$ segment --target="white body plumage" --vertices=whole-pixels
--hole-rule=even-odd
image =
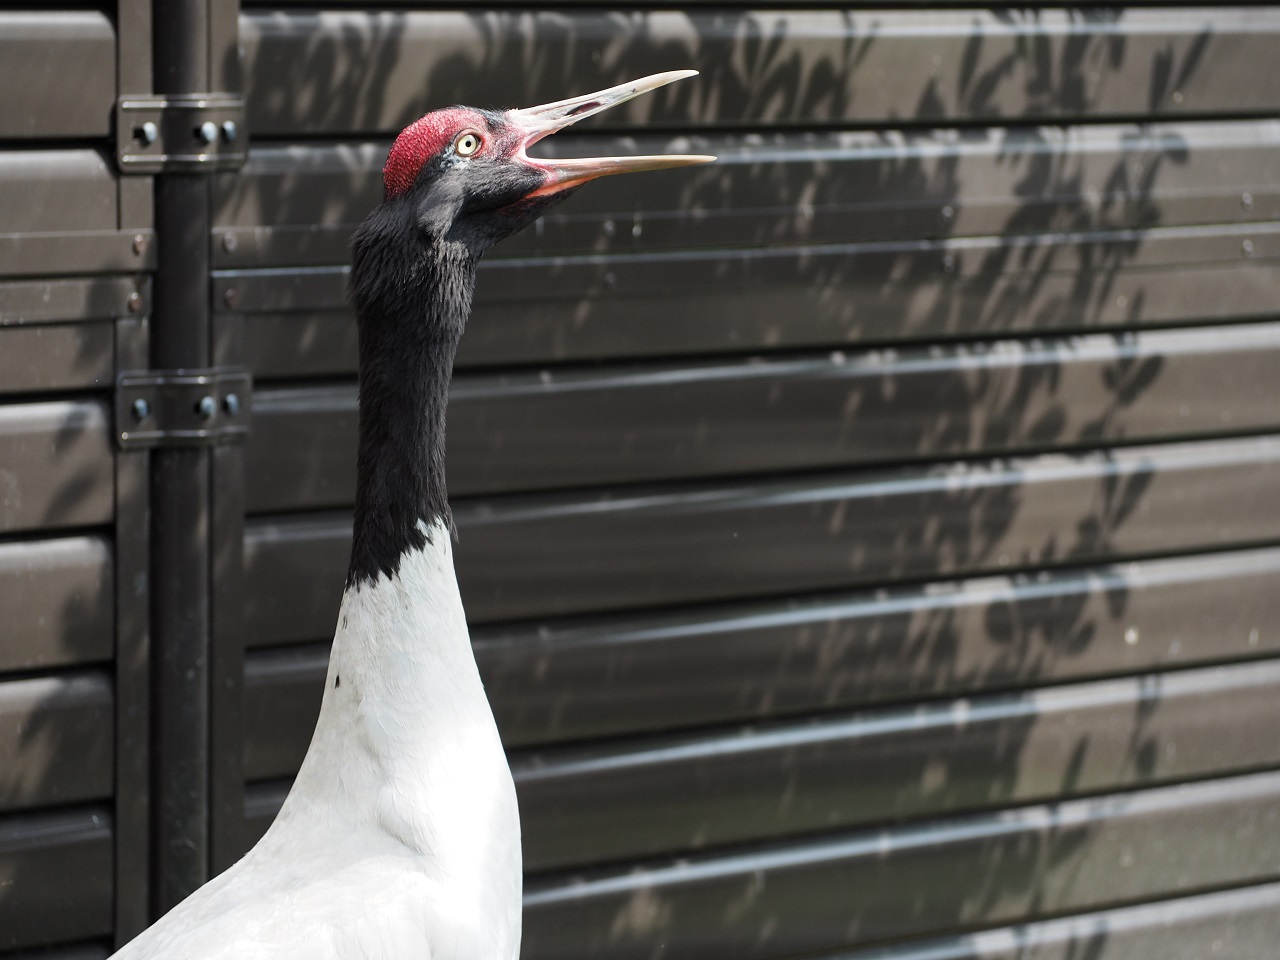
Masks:
[[[520,826],[513,783],[471,649],[455,575],[448,529],[436,522],[424,549],[403,555],[397,576],[349,588],[343,599],[318,724],[301,769],[276,823],[244,859],[189,897],[115,956],[120,960],[211,960],[215,958],[297,960],[515,960],[519,951],[521,912]]]

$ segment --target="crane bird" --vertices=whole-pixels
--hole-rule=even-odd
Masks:
[[[522,879],[519,818],[513,782],[473,656],[454,570],[444,464],[445,409],[455,352],[470,312],[477,260],[493,244],[528,225],[583,184],[604,175],[702,163],[713,157],[676,155],[552,160],[530,158],[526,148],[553,132],[696,71],[674,71],[538,107],[501,112],[459,107],[432,112],[405,128],[392,146],[384,170],[384,199],[355,233],[349,289],[359,332],[359,435],[352,552],[317,725],[298,776],[274,824],[245,858],[187,898],[115,955],[120,960],[253,960],[257,958],[313,960],[515,960],[520,948]]]

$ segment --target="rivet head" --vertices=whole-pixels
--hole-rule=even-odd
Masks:
[[[136,314],[140,312],[142,308],[142,299],[140,294],[135,291],[128,296],[126,303],[127,308],[130,313]]]
[[[1250,192],[1244,192],[1241,196],[1241,205],[1243,209],[1247,210],[1251,209],[1253,202],[1253,198]]]
[[[223,250],[229,253],[235,251],[238,245],[237,237],[233,234],[229,233],[223,236],[222,243]]]
[[[1254,251],[1254,243],[1249,239],[1245,239],[1242,243],[1241,248],[1243,256],[1249,257],[1253,255]]]
[[[206,144],[212,144],[217,140],[219,132],[218,127],[211,121],[206,121],[197,128],[196,133],[197,139]]]
[[[223,407],[227,414],[234,416],[238,414],[240,410],[240,401],[238,395],[234,393],[230,393],[225,396],[223,400]]]
[[[137,128],[136,133],[137,138],[147,145],[152,145],[158,140],[158,129],[157,124],[151,121],[147,121]]]
[[[206,395],[200,399],[196,406],[196,411],[205,419],[209,419],[213,417],[217,411],[217,404],[213,397]]]
[[[145,398],[138,398],[133,401],[131,409],[135,419],[140,421],[145,419],[150,413],[150,404]]]
[[[221,129],[224,139],[229,143],[234,143],[237,139],[239,135],[238,125],[234,121],[228,120],[221,123]]]
[[[235,308],[238,301],[238,293],[235,287],[230,287],[225,290],[223,297],[225,305],[229,308]]]
[[[134,236],[132,243],[132,250],[135,255],[140,255],[145,252],[147,245],[147,237],[141,233]]]

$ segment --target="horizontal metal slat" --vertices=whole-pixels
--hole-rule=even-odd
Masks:
[[[739,720],[762,719],[891,701],[1018,687],[1251,656],[1280,650],[1280,633],[1267,626],[1278,619],[1280,551],[1269,549],[1148,561],[1098,569],[930,585],[846,596],[523,626],[479,628],[472,633],[477,660],[506,743],[517,746]],[[325,648],[310,669],[313,699],[300,706],[309,728],[318,709]]]
[[[1253,770],[1280,764],[1280,748],[1267,733],[1280,719],[1280,663],[1266,662],[1100,682],[922,706],[907,706],[846,718],[799,721],[786,725],[543,753],[524,758],[513,765],[522,816],[526,870],[534,871],[630,859],[865,825],[940,816],[952,811],[984,809]]]
[[[329,653],[329,643],[301,645],[265,651],[246,652],[244,683],[244,737],[242,741],[242,767],[246,780],[260,780],[270,777],[292,777],[298,770],[311,738],[319,711]]]
[[[1051,566],[1109,561],[1132,555],[1243,545],[1280,537],[1280,490],[1274,480],[1280,465],[1280,443],[1272,437],[1126,449],[1106,454],[814,478],[795,481],[583,495],[536,496],[455,503],[453,515],[461,537],[455,554],[464,601],[474,623],[788,593],[971,575],[1003,566]],[[246,632],[252,644],[329,637],[334,625],[349,545],[350,517],[339,514],[258,521],[246,531]]]
[[[1277,764],[1280,749],[1266,733],[1277,719],[1280,665],[1266,661],[904,707],[755,728],[528,754],[512,762],[522,815],[525,869],[541,871],[928,817],[1239,772]],[[324,663],[324,652],[308,648],[292,654],[257,655],[247,664],[246,681],[251,733],[243,757],[249,779],[292,777],[305,751],[316,714],[289,715],[280,701],[319,698],[319,684],[293,690],[305,676],[298,666]]]
[[[114,364],[114,329],[109,320],[77,324],[47,324],[27,326],[0,326],[0,393],[35,393],[45,391],[107,387],[113,382]]]
[[[940,122],[1276,111],[1276,67],[1271,54],[1280,19],[1268,8],[1218,7],[1119,11],[1100,17],[1074,17],[1068,10],[1044,9],[1011,16],[985,11],[782,11],[384,12],[250,11],[241,16],[250,128],[257,134],[392,132],[430,109],[460,102],[483,106],[526,106],[594,90],[677,66],[695,64],[703,76],[610,112],[606,124],[701,125]]]
[[[104,404],[86,400],[0,405],[0,523],[0,533],[109,523],[114,513],[114,450],[111,440],[111,418]]]
[[[769,248],[634,255],[498,260],[481,263],[475,312],[460,348],[458,365],[534,364],[553,360],[681,354],[928,340],[1033,332],[1078,331],[1272,316],[1280,236],[1276,223],[1094,234]],[[249,358],[259,376],[351,372],[354,368],[354,328],[345,308],[345,267],[220,272],[214,278],[215,303],[232,303],[248,314]]]
[[[115,175],[102,153],[85,149],[58,150],[0,151],[0,210],[5,211],[0,233],[9,234],[89,230],[115,230],[118,220],[117,185]],[[0,12],[0,25],[4,22],[4,14]]]
[[[0,139],[31,137],[106,137],[111,129],[116,87],[116,45],[113,27],[106,14],[84,11],[4,11],[0,11]]]
[[[6,681],[0,678],[0,810],[28,808],[44,804],[67,804],[110,797],[113,788],[114,712],[111,680],[105,674],[94,672]]]
[[[106,319],[149,311],[150,284],[145,277],[117,276],[0,282],[0,328],[39,324],[59,324],[69,321]]]
[[[0,886],[5,892],[0,898],[0,949],[14,949],[111,935],[113,926],[112,837],[111,817],[101,808],[83,808],[52,813],[26,814],[0,819]]]
[[[116,273],[156,269],[153,234],[151,230],[139,229],[123,231],[72,231],[36,234],[0,234],[0,276],[53,276],[96,273]]]
[[[107,960],[112,952],[108,947],[100,943],[90,943],[82,945],[59,947],[42,947],[34,950],[4,954],[4,960]]]
[[[1133,960],[1159,957],[1184,959],[1218,957],[1228,960],[1250,960],[1267,955],[1280,934],[1280,884],[1271,883],[1190,896],[996,929],[864,950],[842,951],[823,960],[1046,960],[1076,960],[1085,955],[1091,960]]]
[[[886,702],[964,694],[1280,653],[1280,632],[1270,628],[1280,606],[1280,550],[1268,549],[1162,560],[1027,578],[998,578],[825,599],[533,626],[480,628],[472,632],[476,657],[504,742],[509,748],[718,723],[758,720]],[[249,653],[246,661],[244,766],[251,778],[293,775],[306,751],[319,709],[330,645],[324,642]]]
[[[971,347],[711,363],[460,376],[454,380],[449,407],[449,489],[455,496],[993,454],[1280,428],[1270,389],[1280,378],[1280,324],[1140,333],[1122,340],[1101,335],[1051,342],[991,344]],[[355,498],[356,385],[323,387],[266,389],[255,394],[255,422],[248,450],[248,509],[254,513],[345,506]]]
[[[114,655],[114,578],[112,550],[108,542],[95,536],[0,543],[0,623],[4,623],[4,642],[0,644],[0,670],[30,670],[106,661]]]
[[[627,180],[605,179],[542,217],[536,230],[525,230],[494,248],[491,257],[658,251],[677,248],[865,241],[874,239],[982,235],[1268,220],[1280,217],[1280,195],[1275,188],[1280,128],[1274,121],[1192,123],[1144,128],[1124,126],[898,133],[781,133],[687,137],[644,135],[634,138],[558,137],[538,147],[546,155],[699,152],[718,156],[715,166]],[[347,263],[352,229],[382,198],[381,170],[389,144],[273,145],[255,148],[240,176],[223,178],[213,256],[219,269]]]
[[[529,960],[583,956],[650,957],[660,944],[663,957],[706,960],[784,957],[910,936],[922,936],[1176,894],[1184,890],[1271,880],[1280,874],[1280,774],[1270,773],[1091,799],[761,849],[715,858],[697,858],[664,866],[526,883],[522,955]]]
[[[821,282],[824,294],[859,281],[922,283],[932,277],[989,284],[999,275],[1041,279],[1048,274],[1069,276],[1081,284],[1089,272],[1236,264],[1249,259],[1272,262],[1280,257],[1280,222],[1094,232],[1066,232],[977,237],[668,252],[485,260],[478,271],[477,304],[519,303],[525,307],[538,298],[566,300],[582,297],[652,295],[656,275],[661,277],[663,297],[674,298],[732,290],[798,288]],[[217,271],[214,275],[215,302],[235,305],[235,310],[248,313],[337,309],[346,302],[346,266]]]
[[[457,504],[454,517],[462,536],[456,552],[464,599],[477,622],[836,588],[858,584],[966,575],[1007,565],[1038,566],[1256,542],[1280,535],[1265,517],[1280,514],[1280,488],[1273,489],[1280,466],[1280,444],[1269,438],[1123,450],[1077,457],[1046,457],[1025,462],[700,489]]]
[[[1017,925],[1016,928],[990,929],[882,947],[840,951],[839,955],[824,955],[830,960],[1020,960],[1032,949],[1037,960],[1076,960],[1082,942],[1090,946],[1089,956],[1098,960],[1128,960],[1132,957],[1177,956],[1198,957],[1211,955],[1249,960],[1268,954],[1280,924],[1276,908],[1280,903],[1280,884],[1265,884]],[[262,835],[279,808],[286,789],[280,784],[250,785],[246,795],[246,828],[250,839]],[[619,929],[642,933],[646,917],[663,920],[662,908],[671,902],[642,893],[635,899],[641,906],[620,911]],[[631,920],[637,911],[643,911],[640,924]],[[581,948],[579,943],[569,943],[570,951]],[[658,911],[649,910],[656,900]]]
[[[776,278],[748,286],[729,269],[729,281],[707,272],[701,291],[686,283],[675,297],[664,292],[670,278],[666,267],[653,269],[643,290],[638,282],[617,293],[617,274],[606,269],[591,283],[556,291],[561,281],[551,263],[540,268],[542,279],[528,278],[529,298],[523,302],[492,299],[508,278],[481,270],[476,308],[460,347],[456,368],[612,358],[681,356],[763,349],[838,348],[869,342],[939,341],[951,338],[1134,328],[1151,325],[1273,317],[1280,269],[1271,261],[1145,269],[1116,264],[1104,271],[1029,276],[995,270],[988,278],[958,279],[948,276],[942,263],[909,278],[846,278],[837,259],[826,269],[797,257],[793,281]],[[245,347],[257,376],[331,376],[355,373],[356,329],[347,310],[295,310],[288,295],[266,313],[249,317]],[[331,280],[298,275],[295,289],[301,292],[309,281],[323,288]]]

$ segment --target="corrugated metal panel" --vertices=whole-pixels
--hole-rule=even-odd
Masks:
[[[863,593],[536,624],[480,628],[472,634],[478,660],[507,743],[518,746],[741,720],[766,719],[882,702],[922,699],[1271,654],[1280,651],[1275,583],[1280,571],[1280,552],[1268,549],[1129,563],[1122,566],[935,584]],[[312,674],[311,702],[300,709],[315,712],[323,673]]]
[[[101,319],[148,312],[150,285],[146,277],[129,276],[55,279],[33,279],[0,283],[0,328],[30,324]],[[139,297],[132,309],[129,302],[136,293]]]
[[[1276,631],[1280,553],[1270,548],[1039,576],[966,581],[875,594],[598,619],[594,623],[480,628],[472,634],[478,660],[506,745],[516,747],[744,720],[756,720],[918,698],[923,699],[1280,653],[1280,631]],[[246,770],[257,777],[290,775],[300,760],[314,726],[327,664],[328,643],[318,642],[251,652],[246,661]]]
[[[110,678],[101,672],[0,681],[0,810],[6,810],[104,799],[112,795],[114,741],[113,702]]]
[[[0,623],[4,623],[4,643],[0,643],[0,670],[29,670],[105,661],[113,657],[114,576],[111,544],[102,538],[88,536],[0,543]]]
[[[111,322],[103,321],[98,323],[30,326],[26,327],[0,327],[0,393],[34,393],[90,387],[105,388],[114,381],[114,331]]]
[[[1275,765],[1280,755],[1265,732],[1276,720],[1280,668],[1273,661],[1077,685],[772,726],[545,752],[516,758],[513,765],[522,816],[526,870],[537,871],[644,857],[1018,804],[1231,773]],[[254,735],[246,745],[245,770],[250,778],[285,777],[295,771],[310,737],[286,739],[283,731],[305,729],[278,710],[280,656],[249,668],[247,694],[268,709],[251,710],[254,719],[285,722]]]
[[[460,102],[488,105],[507,103],[514,85],[530,104],[559,99],[570,89],[594,90],[683,63],[698,64],[702,81],[623,107],[605,122],[670,126],[859,124],[1185,114],[1275,112],[1276,67],[1270,54],[1280,22],[1272,8],[1220,7],[1191,9],[1114,11],[1102,16],[1075,17],[1065,10],[1043,9],[1010,16],[981,11],[887,11],[543,12],[248,12],[241,21],[252,129],[275,134],[393,131],[430,108]]]
[[[5,960],[105,960],[109,957],[111,952],[105,945],[98,943],[91,943],[82,945],[53,948],[42,948],[31,951],[22,951],[5,955]]]
[[[531,364],[611,358],[663,357],[772,349],[835,348],[894,340],[935,342],[961,337],[1131,329],[1151,326],[1272,317],[1280,271],[1268,261],[1202,265],[1191,263],[1148,269],[1117,264],[1102,272],[1005,273],[997,266],[1007,255],[996,249],[991,276],[976,279],[952,278],[946,271],[946,252],[900,262],[899,270],[911,279],[846,277],[848,252],[833,254],[826,264],[801,252],[778,251],[782,263],[768,276],[741,271],[728,260],[727,276],[719,276],[717,262],[689,266],[687,280],[677,275],[678,256],[646,265],[662,282],[646,279],[642,266],[607,257],[576,265],[482,263],[475,314],[460,348],[458,367]],[[289,290],[255,291],[247,333],[249,355],[257,371],[270,376],[333,375],[354,369],[355,330],[347,314],[335,311],[345,278],[322,270],[289,278]],[[518,280],[530,299],[501,299],[501,291]],[[220,303],[233,286],[214,280]],[[507,267],[526,270],[525,279],[504,274]],[[246,278],[237,278],[233,288],[239,293]]]
[[[1183,890],[1270,880],[1280,872],[1280,774],[1268,773],[857,834],[830,837],[784,848],[763,848],[635,870],[631,868],[584,877],[526,883],[523,959],[606,954],[615,958],[650,957],[660,947],[663,957],[733,958],[780,957],[929,933],[959,926],[982,926],[1177,894]]]
[[[39,403],[0,405],[0,462],[5,465],[0,475],[0,533],[94,525],[108,523],[114,514],[111,421],[105,404],[94,401],[52,401]]]
[[[32,150],[0,152],[0,207],[4,212],[3,232],[7,234],[92,230],[111,231],[116,229],[119,217],[116,177],[105,156],[94,150],[73,149],[69,150]],[[32,85],[28,79],[26,89]]]
[[[931,705],[915,705],[856,716],[579,749],[568,749],[519,758],[514,767],[525,831],[525,860],[529,871],[606,862],[867,825],[1199,778],[1273,766],[1280,762],[1280,752],[1263,732],[1277,721],[1280,668],[1273,662],[1109,681]]]
[[[715,168],[641,177],[637,183],[605,180],[544,217],[540,226],[502,242],[489,256],[501,259],[527,255],[650,251],[731,245],[830,242],[1152,226],[1161,223],[1216,223],[1270,220],[1277,215],[1276,177],[1280,127],[1267,121],[1136,126],[920,131],[770,133],[751,135],[710,133],[690,139],[646,134],[623,138],[561,135],[538,146],[543,155],[665,153],[692,148],[719,156]],[[240,176],[221,178],[214,264],[222,269],[346,263],[350,232],[381,196],[381,168],[389,143],[256,146]]]
[[[105,4],[29,4],[0,10],[0,487],[0,812],[0,951],[19,949],[76,960],[104,957],[123,919],[133,923],[147,892],[146,624],[134,616],[147,595],[146,557],[130,547],[147,536],[138,455],[117,456],[110,408],[113,384],[121,366],[141,366],[150,309],[149,271],[155,268],[151,178],[121,176],[115,160],[116,95],[151,93],[151,53],[146,0],[114,0]]]
[[[0,818],[0,878],[6,893],[0,901],[0,950],[108,936],[113,929],[112,839],[111,818],[104,808],[92,807]]]
[[[828,589],[895,580],[970,575],[1004,566],[1027,568],[1253,543],[1280,536],[1269,518],[1280,517],[1280,488],[1275,483],[1280,449],[1273,438],[1262,437],[997,463],[692,488],[662,488],[455,503],[458,574],[470,618],[480,622]],[[257,643],[316,638],[332,630],[350,535],[347,516],[322,516],[254,522],[246,535],[246,631]]]
[[[110,20],[104,13],[84,11],[18,11],[0,10],[0,138],[37,137],[104,137],[110,132],[116,87],[116,37]]]
[[[1199,435],[1219,430],[1256,431],[1280,426],[1269,388],[1280,379],[1280,326],[1268,324],[1178,332],[1143,333],[1122,340],[1102,336],[1046,343],[1007,342],[956,348],[640,367],[591,368],[459,377],[451,393],[448,430],[450,492],[456,496],[598,484],[1005,453]],[[356,386],[264,389],[257,396],[249,462],[249,510],[263,512],[349,505],[355,493]]]
[[[1280,932],[1280,885],[1267,885],[1210,893],[1029,924],[889,947],[840,953],[839,960],[1055,960],[1076,960],[1083,955],[1093,960],[1145,960],[1154,956],[1182,960],[1209,957],[1250,960],[1267,955]]]

